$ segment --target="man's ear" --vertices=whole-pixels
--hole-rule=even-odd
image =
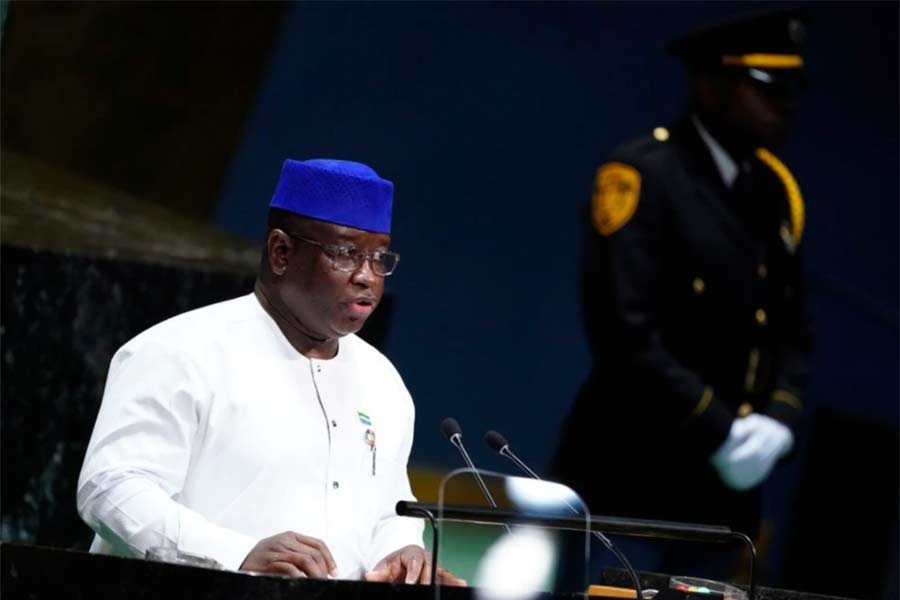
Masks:
[[[276,228],[269,231],[266,243],[268,266],[271,273],[276,276],[282,276],[286,271],[288,266],[290,253],[292,247],[292,241],[288,235],[279,229]]]

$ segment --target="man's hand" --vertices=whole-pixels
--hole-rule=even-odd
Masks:
[[[239,570],[287,575],[294,577],[305,577],[326,578],[329,574],[335,576],[337,572],[336,564],[327,546],[320,540],[288,531],[262,540],[251,550],[241,565]]]
[[[432,555],[419,546],[408,545],[390,554],[384,558],[370,571],[365,574],[366,581],[397,583],[404,582],[408,584],[429,584],[431,580],[432,564]],[[457,577],[442,567],[438,566],[435,574],[442,585],[461,586],[467,586],[466,581]]]
[[[710,458],[723,482],[733,490],[744,491],[756,486],[766,479],[777,461],[791,450],[793,443],[793,434],[785,425],[767,416],[754,414],[733,421],[728,438]]]

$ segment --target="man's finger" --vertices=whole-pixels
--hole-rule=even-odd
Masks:
[[[418,554],[414,554],[405,560],[406,574],[405,583],[410,584],[416,583],[420,577],[423,565],[423,560]]]
[[[391,579],[391,573],[390,568],[386,566],[382,566],[381,568],[377,568],[365,573],[365,580],[372,582],[389,582]]]
[[[317,547],[305,546],[301,552],[303,554],[307,554],[311,559],[315,561],[318,567],[323,574],[322,577],[326,577],[330,574],[333,574],[334,570],[328,562],[326,556]]]
[[[432,575],[432,566],[430,560],[426,559],[422,568],[421,573],[418,579],[418,583],[425,585],[430,584]]]
[[[400,555],[396,556],[389,562],[390,578],[389,580],[393,582],[399,582],[403,576],[405,568]]]
[[[310,562],[315,564],[315,573],[307,572],[309,576],[325,578],[330,570],[324,557],[317,548],[307,545],[302,545],[283,551],[283,554],[292,556],[291,560],[294,564],[303,567],[300,562],[305,561],[305,564],[310,564]]]
[[[299,578],[306,577],[306,574],[289,562],[277,561],[269,564],[266,569],[265,572],[269,573],[280,574]]]
[[[298,568],[310,577],[323,578],[327,578],[327,572],[322,563],[318,562],[314,556],[310,553],[288,551],[281,554],[279,557],[281,561],[288,562]]]
[[[336,571],[333,562],[329,563],[330,553],[324,543],[315,538],[298,534],[293,534],[292,538],[288,541],[287,545],[291,551],[310,556],[319,563],[319,567],[324,574],[322,578],[330,574],[335,575]]]
[[[326,572],[334,576],[337,574],[337,565],[329,549],[325,543],[319,539],[307,536],[303,536],[299,534],[295,534],[298,541],[307,546],[311,546],[317,550],[324,559]]]
[[[467,581],[454,575],[453,573],[441,567],[438,567],[436,572],[437,578],[441,583],[443,585],[467,587]]]

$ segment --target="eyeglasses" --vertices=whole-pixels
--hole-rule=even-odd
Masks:
[[[361,252],[352,247],[323,244],[314,240],[303,237],[290,232],[284,232],[293,238],[318,247],[331,259],[333,269],[344,272],[354,272],[362,267],[364,261],[368,259],[375,274],[381,276],[389,276],[394,272],[400,259],[399,254],[389,251]]]

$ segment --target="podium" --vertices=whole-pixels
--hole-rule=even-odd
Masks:
[[[298,600],[312,598],[319,600],[429,600],[434,596],[429,586],[399,585],[344,580],[292,579],[287,577],[218,570],[138,559],[92,554],[83,552],[14,544],[1,544],[0,549],[0,589],[5,600],[244,600],[256,599],[275,600]],[[442,597],[451,600],[470,600],[474,597],[469,589],[443,588]]]
[[[434,597],[430,586],[414,585],[398,585],[357,581],[302,579],[224,571],[35,546],[0,543],[0,589],[5,600],[25,598],[36,600],[104,600],[109,599],[146,600],[246,600],[258,598],[269,600],[298,600],[310,598],[325,600],[428,600]],[[808,594],[759,586],[756,597],[763,600],[834,600],[836,597]],[[476,589],[443,587],[440,596],[449,600],[473,600],[479,597]],[[666,588],[668,579],[666,575],[641,573],[641,578],[646,587]],[[628,586],[627,576],[617,571],[604,572],[604,584]],[[585,597],[577,594],[545,594],[535,595],[536,600],[565,600]],[[701,600],[701,596],[666,590],[665,597],[669,600]],[[662,592],[656,598],[663,600]]]

